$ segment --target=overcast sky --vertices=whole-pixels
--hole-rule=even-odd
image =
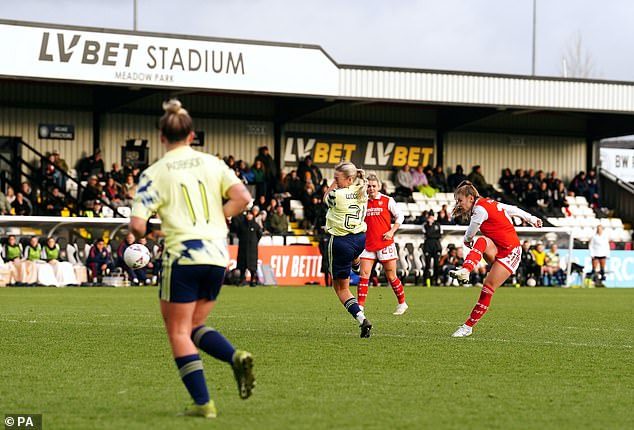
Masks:
[[[346,64],[530,75],[532,66],[533,0],[197,0],[138,0],[137,30],[143,31],[320,45],[337,63]],[[591,61],[591,78],[634,81],[634,24],[634,0],[537,0],[536,75],[562,76],[562,58],[580,37],[585,54]],[[131,30],[133,26],[133,0],[0,0],[0,18],[6,19]]]

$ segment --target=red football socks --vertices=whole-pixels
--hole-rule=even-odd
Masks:
[[[476,241],[473,247],[466,257],[462,267],[466,268],[470,272],[479,264],[483,257],[482,257],[487,245],[486,239],[480,236]]]
[[[369,278],[366,278],[360,277],[357,289],[357,298],[359,306],[364,306],[366,298],[367,298],[368,290]]]
[[[404,289],[401,280],[397,277],[392,280],[389,281],[392,288],[397,298],[398,302],[398,304],[401,304],[405,302],[404,293]]]
[[[490,304],[492,296],[494,291],[485,284],[482,288],[480,296],[476,304],[471,313],[469,319],[464,323],[468,326],[473,327],[479,320],[484,314],[487,310]]]

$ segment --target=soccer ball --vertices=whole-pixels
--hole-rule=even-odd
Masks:
[[[536,282],[534,278],[528,278],[526,281],[527,286],[532,287],[536,286]]]
[[[132,244],[125,250],[123,258],[126,265],[132,269],[140,269],[144,267],[149,263],[150,259],[150,254],[148,249],[146,246],[139,244]]]

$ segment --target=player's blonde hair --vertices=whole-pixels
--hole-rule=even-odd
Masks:
[[[365,171],[362,169],[358,169],[352,162],[346,161],[342,161],[335,166],[335,171],[343,173],[345,178],[355,178],[354,184],[359,186],[356,195],[357,200],[363,201],[367,201],[367,184],[368,180],[366,178]]]
[[[454,192],[454,198],[457,200],[459,196],[463,196],[467,197],[470,196],[474,197],[474,201],[481,197],[478,191],[471,181],[464,180],[457,186]],[[467,213],[460,208],[456,204],[452,211],[452,218],[460,220],[468,220],[470,216],[470,213]]]
[[[368,173],[366,178],[368,182],[371,181],[377,182],[379,190],[381,187],[382,183],[381,181],[376,174],[377,173],[371,172],[369,173]]]
[[[159,120],[158,127],[161,133],[169,143],[175,143],[186,139],[193,130],[193,123],[192,119],[186,110],[182,107],[182,103],[176,99],[171,99],[164,102],[162,106],[165,113]]]

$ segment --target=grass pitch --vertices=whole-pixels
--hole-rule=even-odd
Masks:
[[[371,339],[360,339],[357,324],[345,311],[331,289],[322,287],[250,288],[224,287],[209,324],[222,332],[235,345],[255,353],[257,386],[251,399],[240,401],[230,367],[204,355],[205,373],[220,415],[214,421],[174,416],[190,402],[171,357],[159,313],[156,288],[0,288],[0,413],[42,413],[44,429],[340,429],[630,429],[634,418],[634,336],[634,290],[499,289],[471,339],[453,339],[449,335],[464,321],[479,295],[479,289],[406,287],[409,312],[400,318],[392,315],[396,302],[390,288],[371,288],[365,312],[375,325]]]

